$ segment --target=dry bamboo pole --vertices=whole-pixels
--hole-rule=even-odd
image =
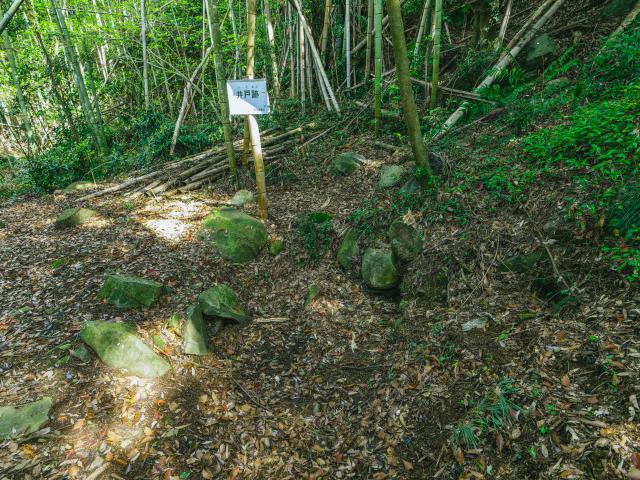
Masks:
[[[255,72],[255,38],[256,16],[256,0],[247,0],[247,58],[246,77],[253,80]],[[245,171],[248,170],[248,158],[250,146],[250,135],[248,118],[245,118],[244,125],[244,142],[242,158],[242,164]]]
[[[266,180],[265,176],[263,155],[258,124],[253,114],[248,116],[254,163],[256,186],[260,216],[262,220],[266,220],[268,216],[268,212],[266,188]]]
[[[566,0],[555,0],[555,2],[544,15],[539,18],[531,28],[511,50],[501,58],[497,64],[492,68],[491,72],[480,84],[473,92],[478,93],[481,89],[491,85],[501,73],[521,51],[563,4]],[[433,137],[432,141],[437,141],[443,137],[451,127],[455,125],[465,113],[470,102],[465,101],[460,106],[447,120],[443,125],[440,131]]]
[[[428,16],[431,4],[431,0],[425,0],[421,18],[420,23],[419,30],[417,35],[416,42],[413,54],[413,60],[415,61],[418,57],[424,34],[425,29],[427,24]]]
[[[368,0],[367,15],[367,29],[365,33],[366,37],[366,50],[365,61],[364,84],[368,84],[371,71],[371,65],[373,50],[373,39],[371,33],[374,27],[374,0]]]
[[[322,61],[316,47],[310,27],[309,27],[298,0],[289,0],[297,12],[309,42],[309,44],[316,68],[318,69],[322,81],[325,82],[325,86],[332,105],[336,113],[340,114],[340,109],[333,90],[325,72]]]
[[[382,52],[382,30],[383,0],[375,0],[374,22],[376,34],[375,35],[375,69],[374,92],[374,102],[375,130],[377,136],[381,133],[382,115]]]
[[[280,83],[278,65],[276,50],[274,29],[271,17],[270,6],[270,0],[263,0],[263,7],[265,19],[269,49],[272,67],[272,77],[274,96],[274,110],[280,97]]]
[[[366,47],[367,38],[366,40],[366,38],[362,40],[352,49],[351,54],[352,56],[359,52],[362,48]],[[389,17],[388,15],[383,17],[382,22],[382,30],[386,29],[389,23]],[[374,26],[374,31],[369,34],[373,37],[376,33],[375,28]],[[406,0],[400,0],[400,5],[402,5],[405,1]]]
[[[508,1],[503,19],[500,29],[497,41],[497,49],[500,49],[504,41],[506,34],[507,29],[511,15],[512,7],[513,0],[508,0]]]
[[[442,0],[435,0],[434,11],[434,31],[433,40],[432,63],[432,73],[430,103],[430,108],[434,109],[437,103],[438,89],[439,77],[440,55],[441,36],[442,16]]]
[[[323,23],[323,27],[321,36],[320,47],[320,51],[321,59],[324,61],[326,57],[326,50],[328,42],[330,22],[333,5],[333,0],[325,0],[325,6]]]
[[[506,51],[508,52],[513,48],[523,35],[527,32],[529,28],[538,18],[555,0],[546,0],[543,4],[539,6],[536,10],[528,19],[518,32],[514,36],[509,42],[505,48]]]

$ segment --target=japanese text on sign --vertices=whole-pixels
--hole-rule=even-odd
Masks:
[[[233,80],[227,82],[227,90],[228,94],[230,115],[262,115],[270,113],[269,100],[266,81],[265,79],[257,79],[255,80]]]

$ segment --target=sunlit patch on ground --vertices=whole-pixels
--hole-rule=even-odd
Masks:
[[[155,220],[150,220],[143,222],[143,225],[155,234],[155,235],[164,240],[172,242],[177,242],[185,238],[188,234],[190,228],[189,224],[177,220],[167,219],[157,219]]]

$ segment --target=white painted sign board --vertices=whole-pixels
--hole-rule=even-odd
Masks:
[[[244,80],[233,80],[227,81],[227,89],[229,104],[230,115],[234,116],[255,115],[264,115],[270,113],[270,107],[266,79],[248,79]]]

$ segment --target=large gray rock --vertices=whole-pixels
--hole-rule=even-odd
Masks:
[[[549,34],[545,33],[536,37],[530,42],[525,50],[525,56],[524,63],[527,68],[539,68],[548,63],[554,56],[557,50],[557,46],[555,41]]]
[[[83,208],[71,208],[66,210],[56,219],[55,224],[56,228],[62,229],[80,225],[85,222],[89,219],[97,215],[95,211],[89,209]]]
[[[98,298],[105,299],[111,304],[119,308],[131,308],[141,306],[151,307],[168,289],[160,283],[131,275],[117,274],[106,274],[104,280],[103,288],[98,292]]]
[[[89,190],[95,188],[95,184],[90,181],[78,181],[70,184],[63,190],[65,193],[69,193],[79,191],[84,191]]]
[[[544,254],[542,250],[537,250],[528,254],[526,254],[513,256],[506,259],[498,266],[498,270],[502,272],[525,273],[536,267],[544,258]]]
[[[381,168],[380,177],[377,185],[381,188],[387,188],[392,187],[400,183],[402,179],[406,172],[405,168],[400,165],[386,165]]]
[[[8,406],[0,407],[0,439],[5,440],[16,438],[24,434],[30,434],[36,432],[49,421],[48,415],[52,405],[52,398],[46,397],[41,400],[20,406]]]
[[[200,305],[190,306],[187,312],[187,318],[183,330],[183,350],[185,354],[202,356],[208,354],[208,338],[207,329],[203,317],[202,311]]]
[[[421,253],[423,241],[421,233],[411,226],[398,219],[392,223],[388,232],[392,250],[398,259],[405,262],[412,260]]]
[[[353,172],[356,168],[360,167],[366,159],[361,155],[354,152],[345,152],[338,155],[333,161],[331,165],[331,169],[334,174],[344,176],[348,175]]]
[[[627,14],[631,10],[632,6],[636,4],[636,0],[611,0],[604,8],[602,12],[602,16],[608,18],[617,17],[621,17]]]
[[[205,291],[198,296],[198,301],[203,313],[208,316],[212,316],[235,320],[242,323],[247,322],[250,317],[239,303],[237,295],[232,289],[225,285],[220,284]]]
[[[360,255],[360,249],[358,245],[358,241],[359,235],[357,230],[351,228],[345,235],[341,243],[336,256],[338,263],[345,269],[351,269],[353,265],[357,262]]]
[[[168,363],[141,340],[136,334],[135,328],[129,324],[98,321],[86,322],[80,332],[80,337],[87,345],[93,349],[101,360],[110,367],[123,370],[130,375],[147,378],[162,376],[170,367]]]
[[[393,254],[390,249],[376,249],[370,248],[365,253],[363,257],[361,271],[364,283],[370,288],[378,290],[388,290],[396,287],[400,279],[400,273],[394,261]]]
[[[220,208],[212,211],[210,215],[205,218],[200,233],[200,238],[206,241],[210,241],[215,250],[225,259],[235,263],[247,263],[253,260],[263,249],[266,245],[268,240],[267,232],[263,223],[251,216],[232,208]]]
[[[251,191],[247,190],[239,190],[234,196],[229,203],[231,206],[241,207],[254,201],[254,195]]]

